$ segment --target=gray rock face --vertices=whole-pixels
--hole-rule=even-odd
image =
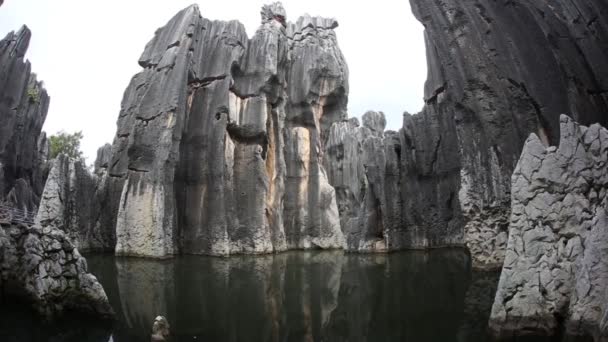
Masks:
[[[324,160],[326,169],[329,170],[329,180],[336,190],[342,228],[346,236],[347,248],[354,251],[380,252],[395,248],[393,241],[393,233],[399,229],[395,211],[399,206],[399,196],[395,197],[395,187],[398,182],[398,156],[394,146],[400,147],[397,132],[384,132],[386,122],[383,112],[367,112],[362,118],[364,124],[361,128],[356,118],[334,124],[331,128],[327,142]]]
[[[561,116],[561,135],[559,146],[546,148],[537,135],[530,135],[512,178],[512,208],[506,256],[490,320],[490,328],[498,335],[511,335],[523,331],[532,331],[548,334],[557,334],[563,321],[568,334],[593,336],[598,340],[608,339],[608,303],[606,295],[608,291],[608,252],[606,248],[608,237],[608,195],[608,131],[597,124],[588,127],[580,126],[566,116]]]
[[[419,115],[406,115],[401,133],[400,185],[402,197],[400,246],[425,247],[466,244],[472,253],[475,267],[499,267],[504,257],[510,197],[510,178],[528,133],[536,133],[545,144],[557,142],[559,113],[567,112],[583,124],[598,122],[606,125],[608,106],[608,66],[604,62],[608,56],[608,6],[605,1],[591,0],[575,6],[571,1],[490,2],[477,0],[464,2],[453,0],[440,1],[410,0],[414,14],[425,25],[429,73],[425,89],[426,106]]]
[[[106,174],[111,161],[112,155],[112,144],[106,144],[99,148],[97,152],[97,157],[94,163],[94,173],[97,175],[101,175]]]
[[[50,319],[56,318],[67,311],[87,313],[96,315],[100,317],[110,318],[113,313],[103,288],[94,276],[88,273],[86,261],[62,231],[51,227],[43,228],[7,224],[3,223],[0,227],[0,286],[3,290],[2,295],[23,297],[42,315]]]
[[[10,32],[0,43],[0,111],[0,202],[5,201],[12,206],[35,214],[39,199],[43,189],[45,176],[45,166],[48,148],[45,135],[40,133],[46,117],[50,100],[41,82],[37,81],[35,74],[31,73],[31,64],[23,59],[30,41],[31,33],[28,28],[24,26],[17,32]]]
[[[192,6],[180,12],[158,31],[138,61],[144,70],[134,77],[125,93],[118,122],[118,131],[112,147],[100,149],[98,170],[103,170],[106,208],[103,214],[110,218],[109,229],[116,229],[116,254],[164,257],[179,253],[223,255],[238,253],[267,253],[298,248],[341,248],[344,244],[335,197],[322,165],[324,139],[332,123],[345,117],[348,91],[348,72],[333,31],[337,24],[333,19],[302,17],[294,24],[286,22],[285,12],[279,2],[262,7],[262,25],[250,40],[239,22],[212,21],[202,18],[197,7]]]
[[[76,247],[81,251],[106,250],[115,243],[114,230],[108,230],[102,210],[103,206],[102,202],[105,198],[104,175],[92,175],[81,160],[73,160],[64,155],[60,155],[52,161],[52,166],[42,196],[36,220],[42,227],[55,227],[66,233]]]

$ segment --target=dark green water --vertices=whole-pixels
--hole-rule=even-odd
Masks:
[[[252,256],[221,258],[186,256],[165,261],[119,258],[108,255],[88,255],[89,270],[102,282],[119,320],[110,328],[79,317],[46,328],[26,313],[6,306],[0,312],[0,341],[102,341],[127,342],[149,341],[152,322],[157,315],[166,315],[171,325],[172,341],[487,341],[486,325],[497,282],[497,274],[471,273],[469,256],[463,250],[437,250],[426,252],[406,252],[387,255],[356,255],[337,252],[297,252],[261,257]]]

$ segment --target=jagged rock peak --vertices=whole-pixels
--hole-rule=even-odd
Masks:
[[[99,174],[102,172],[107,170],[111,161],[112,153],[112,145],[107,142],[104,146],[100,147],[97,151],[97,156],[94,165],[94,170],[95,174]]]
[[[261,11],[261,16],[262,24],[274,21],[275,20],[284,26],[286,26],[287,18],[286,12],[281,2],[276,2],[264,5],[263,4]]]
[[[42,194],[39,208],[36,218],[36,222],[43,227],[54,227],[66,233],[77,248],[81,251],[103,250],[114,243],[114,234],[99,223],[104,219],[100,214],[102,206],[100,191],[104,191],[103,177],[99,178],[88,170],[83,160],[70,158],[60,153],[51,163],[51,169]]]
[[[334,18],[327,18],[316,16],[314,17],[308,14],[299,17],[295,23],[289,23],[288,30],[288,35],[293,38],[295,35],[300,34],[308,29],[317,30],[333,30],[339,26],[338,21]]]
[[[560,140],[558,146],[546,147],[535,133],[529,136],[512,178],[512,206],[506,255],[490,320],[490,329],[501,338],[524,332],[543,334],[558,334],[565,329],[568,335],[590,335],[597,341],[605,341],[608,335],[606,294],[608,290],[608,251],[606,247],[608,239],[608,131],[597,123],[589,127],[581,126],[563,114],[560,118]]]
[[[387,122],[385,116],[383,112],[368,111],[362,116],[363,126],[364,126],[371,130],[372,133],[377,136],[382,136],[385,130]]]
[[[154,37],[146,46],[139,60],[139,64],[144,68],[156,66],[160,68],[169,66],[175,63],[176,53],[183,41],[193,36],[197,26],[200,22],[202,18],[197,4],[193,4],[177,13],[165,26],[157,30]],[[162,61],[164,65],[158,66]],[[171,51],[175,53],[165,53]]]
[[[31,32],[29,28],[24,24],[16,33],[13,31],[9,32],[3,41],[3,45],[8,45],[8,49],[12,52],[10,52],[11,57],[23,58],[28,49],[31,37]]]
[[[31,212],[35,212],[44,181],[46,157],[42,156],[44,145],[39,147],[39,141],[43,145],[45,139],[41,139],[41,132],[47,113],[50,99],[43,85],[31,71],[30,62],[24,59],[31,37],[31,31],[24,25],[19,31],[8,33],[6,37],[0,41],[0,105],[0,201],[8,200],[10,205]]]

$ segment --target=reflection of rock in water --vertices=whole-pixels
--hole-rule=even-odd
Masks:
[[[475,339],[480,340],[489,340],[488,329],[488,321],[495,296],[500,272],[473,272],[471,281],[465,297],[464,313],[461,326],[458,335],[458,340],[463,342],[470,341]]]
[[[340,283],[342,252],[326,253],[300,252],[258,257],[245,256],[226,259],[191,257],[182,258],[177,269],[177,291],[180,303],[187,301],[192,305],[181,306],[176,321],[171,320],[176,332],[188,336],[195,336],[207,340],[263,340],[267,341],[313,339],[319,339],[323,324],[327,322],[332,311],[337,305],[337,297]],[[192,269],[201,270],[193,274]]]
[[[175,302],[175,280],[174,263],[169,261],[157,261],[140,259],[116,258],[116,274],[121,308],[127,328],[138,332],[138,335],[150,335],[150,322],[154,321],[155,317],[160,314],[167,317],[171,322],[175,314],[174,306]]]
[[[443,341],[452,339],[456,335],[458,319],[462,314],[464,297],[470,265],[466,254],[460,250],[444,250],[446,251],[413,252],[385,255],[349,255],[343,268],[339,300],[339,305],[332,316],[332,321],[324,335],[329,341],[428,341]]]
[[[338,252],[293,252],[268,256],[246,256],[226,258],[187,256],[168,261],[129,259],[116,259],[115,271],[101,272],[100,279],[104,285],[108,284],[109,297],[113,304],[120,307],[126,323],[113,333],[115,342],[150,341],[149,323],[158,315],[165,315],[171,324],[172,337],[178,340],[221,341],[348,341],[453,340],[459,331],[465,306],[465,295],[470,279],[470,260],[463,250],[437,250],[426,252],[411,252],[386,255],[355,255]],[[97,273],[96,267],[108,267],[94,261],[90,266]],[[116,280],[104,275],[115,272]]]

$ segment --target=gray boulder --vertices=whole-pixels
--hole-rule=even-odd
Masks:
[[[608,186],[608,130],[597,124],[587,127],[579,125],[566,116],[561,116],[561,137],[558,147],[545,147],[537,135],[533,134],[528,138],[512,179],[512,207],[506,255],[490,320],[490,328],[498,336],[508,336],[528,332],[547,334],[557,334],[564,328],[568,334],[593,336],[597,340],[605,340],[608,336],[608,303],[606,295],[608,291],[608,252],[606,248],[608,241],[608,197],[606,193]]]
[[[30,303],[35,310],[43,316],[49,319],[57,318],[66,312],[76,312],[89,314],[108,319],[114,315],[102,286],[93,275],[88,273],[86,261],[70,241],[67,235],[60,230],[50,227],[44,228],[2,223],[0,227],[0,285],[3,289],[1,296],[19,297]]]

